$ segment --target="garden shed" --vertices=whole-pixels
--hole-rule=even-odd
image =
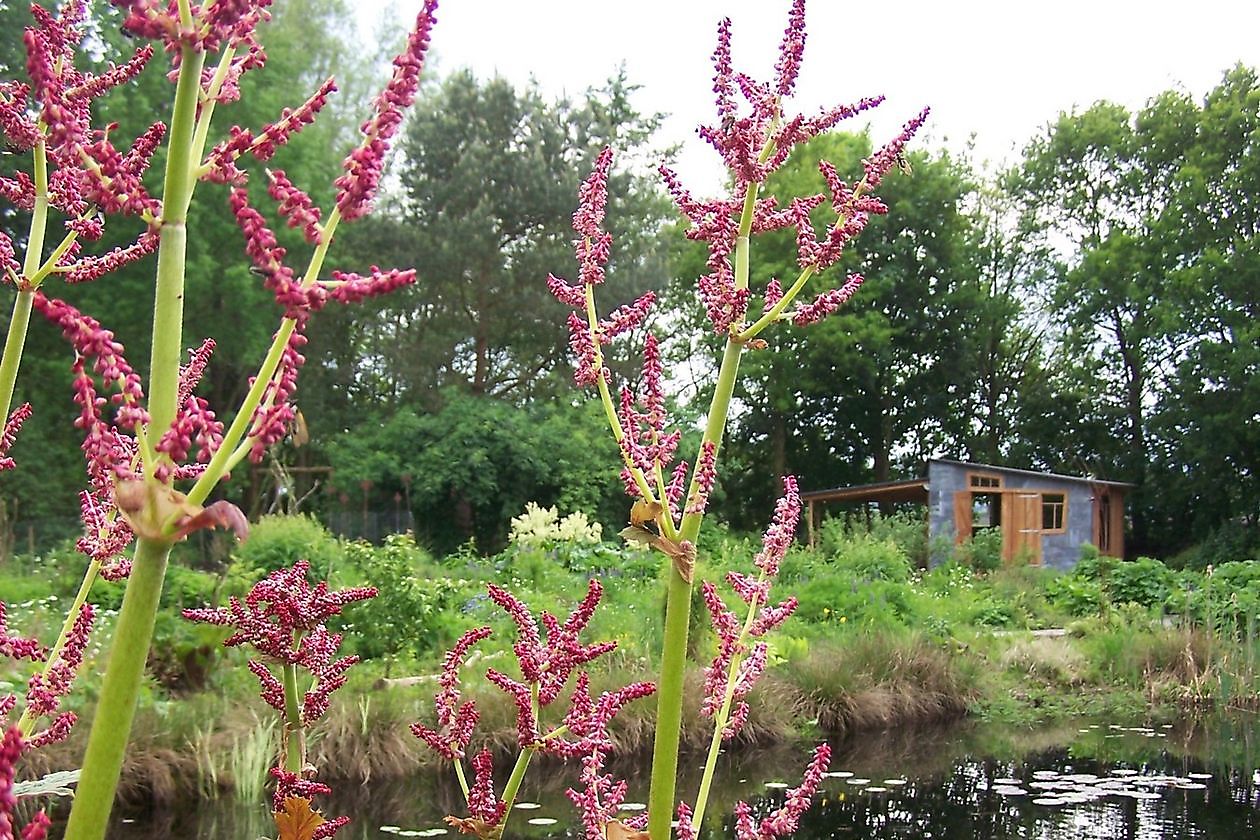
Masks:
[[[928,539],[947,537],[957,544],[990,528],[1001,531],[1001,557],[1006,564],[1024,557],[1029,564],[1065,569],[1075,565],[1083,543],[1094,544],[1103,555],[1124,557],[1124,501],[1131,484],[1083,476],[1073,476],[941,459],[928,460],[925,478],[886,482],[801,493],[802,500],[807,504],[809,536],[812,545],[823,503],[875,504],[884,503],[914,503],[927,505]]]

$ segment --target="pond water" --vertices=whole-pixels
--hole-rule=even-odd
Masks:
[[[830,774],[796,837],[803,839],[840,838],[999,840],[1003,838],[1145,840],[1176,838],[1231,840],[1260,837],[1260,716],[1246,715],[1172,724],[1083,720],[1025,731],[968,722],[941,729],[863,735],[836,742]],[[450,781],[421,778],[402,783],[343,786],[325,812],[350,815],[355,821],[338,839],[448,836],[440,818],[457,810],[458,791]],[[274,836],[274,825],[262,808],[228,798],[171,813],[120,816],[109,837],[143,839],[168,838],[243,840]],[[754,802],[758,813],[768,813],[781,801],[785,787],[796,783],[808,757],[807,748],[732,752],[724,757],[723,784],[714,796],[711,814],[728,813],[738,798]],[[544,765],[533,767],[508,828],[509,837],[538,838],[582,837],[573,809],[562,791],[577,769]],[[630,800],[646,798],[647,778],[641,767],[617,767],[631,782]],[[727,838],[733,834],[729,819],[707,821],[706,838]],[[694,791],[696,779],[687,777],[681,790]]]

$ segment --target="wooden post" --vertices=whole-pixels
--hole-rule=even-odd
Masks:
[[[815,501],[811,498],[807,503],[807,533],[808,545],[811,549],[816,547]]]

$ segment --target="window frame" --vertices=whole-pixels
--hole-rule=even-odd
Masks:
[[[980,472],[968,472],[967,477],[968,489],[973,491],[988,492],[1005,490],[1003,477],[999,474]],[[985,483],[990,481],[996,483]]]
[[[1041,503],[1041,533],[1046,534],[1061,534],[1066,532],[1068,509],[1068,494],[1064,491],[1042,491],[1040,495]],[[1058,527],[1046,527],[1047,516],[1049,512],[1051,522],[1055,521],[1054,513],[1057,509]],[[1059,501],[1050,501],[1051,496],[1059,497]]]

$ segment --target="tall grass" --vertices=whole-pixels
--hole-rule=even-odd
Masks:
[[[954,656],[938,642],[916,631],[855,632],[842,642],[824,642],[811,649],[808,655],[783,667],[782,675],[801,696],[803,706],[815,712],[819,725],[832,733],[843,733],[858,729],[930,722],[959,717],[981,696],[977,669],[964,658]]]

